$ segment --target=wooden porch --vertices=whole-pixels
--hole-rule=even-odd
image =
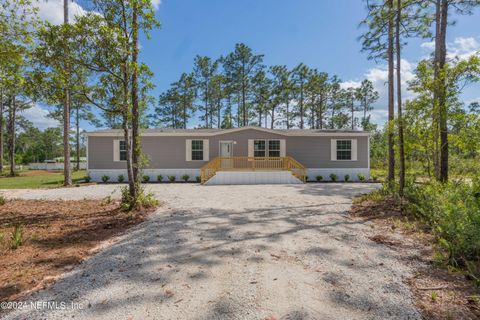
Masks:
[[[286,156],[288,157],[216,157],[201,168],[201,181],[203,185],[206,182],[221,171],[254,172],[259,172],[290,171],[292,175],[299,179],[300,181],[305,182],[306,180],[306,168],[292,157]]]

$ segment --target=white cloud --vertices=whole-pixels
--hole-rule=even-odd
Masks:
[[[42,19],[50,22],[54,24],[59,24],[63,23],[64,19],[64,11],[63,7],[64,3],[63,0],[37,0],[35,4],[39,9],[38,15]],[[69,0],[69,15],[70,21],[74,20],[76,16],[80,16],[84,15],[88,12],[77,3]]]
[[[476,38],[472,37],[456,37],[453,42],[447,43],[447,58],[452,59],[457,58],[461,60],[466,59],[472,55],[480,53],[480,42]],[[420,45],[422,49],[425,49],[429,54],[434,51],[435,47],[435,41],[428,41],[430,42],[425,42]],[[429,56],[425,56],[422,58],[429,58]]]
[[[462,37],[457,37],[454,42],[447,45],[447,54],[448,58],[458,58],[462,60],[466,59],[472,55],[479,54],[480,50],[480,43],[475,38],[471,37],[466,38]]]
[[[350,81],[341,82],[340,85],[340,86],[342,89],[355,88],[359,88],[361,85],[361,81],[350,80]]]
[[[155,10],[157,10],[162,2],[162,0],[151,0],[152,5]]]
[[[21,113],[25,118],[33,123],[33,125],[41,130],[51,127],[56,127],[60,125],[58,121],[48,116],[49,112],[38,105],[36,104],[30,108],[25,110]]]

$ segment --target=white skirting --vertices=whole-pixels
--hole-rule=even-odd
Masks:
[[[337,177],[337,181],[341,182],[345,180],[345,175],[349,175],[349,181],[359,181],[359,174],[364,176],[367,181],[370,177],[370,168],[333,168],[329,169],[323,168],[307,168],[308,181],[317,181],[316,176],[322,176],[322,181],[331,181],[330,174],[335,174]]]
[[[176,181],[183,181],[182,177],[185,175],[189,175],[189,181],[195,182],[198,176],[200,178],[200,169],[146,169],[142,170],[142,176],[149,176],[151,182],[157,182],[158,175],[162,175],[164,181],[169,181],[168,178],[170,176],[175,176]],[[127,172],[123,169],[89,169],[87,172],[93,182],[101,182],[104,175],[109,177],[109,182],[118,182],[119,175],[123,175],[124,181],[128,180]]]
[[[259,171],[253,172],[224,171],[220,171],[206,182],[205,185],[235,185],[258,184],[300,184],[302,183],[299,179],[292,175],[291,171],[267,171],[263,172]]]
[[[212,177],[207,184],[273,184],[302,183],[289,172],[278,171],[270,172],[259,172],[218,172],[215,177]],[[322,181],[331,181],[330,174],[335,174],[339,182],[344,181],[345,174],[350,176],[349,181],[359,181],[358,174],[364,175],[365,179],[370,179],[370,169],[366,168],[334,168],[330,169],[320,168],[307,168],[308,181],[316,181],[316,177],[322,175]],[[189,181],[196,181],[197,177],[200,177],[200,169],[143,169],[143,175],[149,175],[151,182],[157,182],[157,175],[163,175],[163,181],[168,181],[168,176],[175,176],[177,181],[183,181],[182,176],[189,175]],[[89,169],[88,173],[92,181],[97,182],[101,182],[104,175],[109,176],[109,182],[118,182],[118,175],[123,175],[126,182],[127,178],[126,170],[120,169]],[[215,180],[220,182],[212,182]]]

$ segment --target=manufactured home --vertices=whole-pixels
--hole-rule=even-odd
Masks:
[[[369,132],[349,130],[281,129],[271,129],[250,126],[230,129],[144,129],[141,134],[142,149],[148,160],[148,164],[141,173],[150,177],[150,181],[156,181],[160,174],[165,180],[172,175],[178,182],[187,174],[192,182],[198,179],[206,185],[223,184],[251,184],[302,183],[306,181],[315,181],[318,175],[326,181],[335,178],[342,182],[347,174],[352,182],[362,177],[369,178],[370,167],[369,150]],[[108,176],[110,181],[115,182],[121,174],[126,178],[126,149],[122,130],[111,129],[87,133],[87,171],[93,181],[101,181],[103,176]]]

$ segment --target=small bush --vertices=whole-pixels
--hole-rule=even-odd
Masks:
[[[196,176],[196,182],[199,183],[201,182],[201,177],[200,176]]]
[[[20,225],[15,225],[11,237],[11,241],[10,245],[11,249],[15,250],[16,249],[20,246],[23,245],[23,233],[22,226]]]
[[[163,176],[161,175],[157,175],[157,180],[158,182],[162,182],[163,180]]]
[[[5,196],[0,194],[0,205],[4,205],[6,203],[6,199]]]
[[[172,175],[173,176],[168,176],[168,180],[171,182],[175,182],[176,178],[176,177]]]
[[[124,182],[125,178],[124,175],[120,174],[117,179],[118,182],[120,183]]]
[[[160,202],[155,198],[153,193],[145,193],[144,189],[142,188],[139,189],[136,203],[133,203],[133,200],[130,194],[129,186],[125,186],[121,188],[121,208],[126,211],[134,209],[148,208],[157,206]]]
[[[330,173],[330,177],[331,181],[335,181],[333,182],[337,181],[338,178],[336,174],[332,173],[331,175]]]
[[[359,181],[365,181],[365,175],[364,175],[360,173],[360,174],[357,175]]]
[[[106,197],[105,196],[104,200],[106,204],[108,204],[112,203],[113,200],[111,195],[110,195]]]
[[[182,176],[182,181],[183,179],[185,183],[186,182],[190,179],[190,176],[187,174],[186,174]]]
[[[316,181],[319,182],[323,180],[323,176],[321,175],[317,175],[316,177]]]
[[[91,177],[88,175],[87,174],[84,178],[84,180],[87,184],[88,183],[91,181]]]
[[[150,177],[148,175],[144,175],[142,178],[142,179],[144,183],[148,183],[150,181]]]
[[[375,175],[371,175],[371,179],[374,181],[377,181],[378,177]]]
[[[103,175],[102,178],[101,178],[104,183],[107,183],[109,181],[110,177],[107,175]]]
[[[344,177],[344,181],[347,182],[350,180],[350,175],[346,174]]]

